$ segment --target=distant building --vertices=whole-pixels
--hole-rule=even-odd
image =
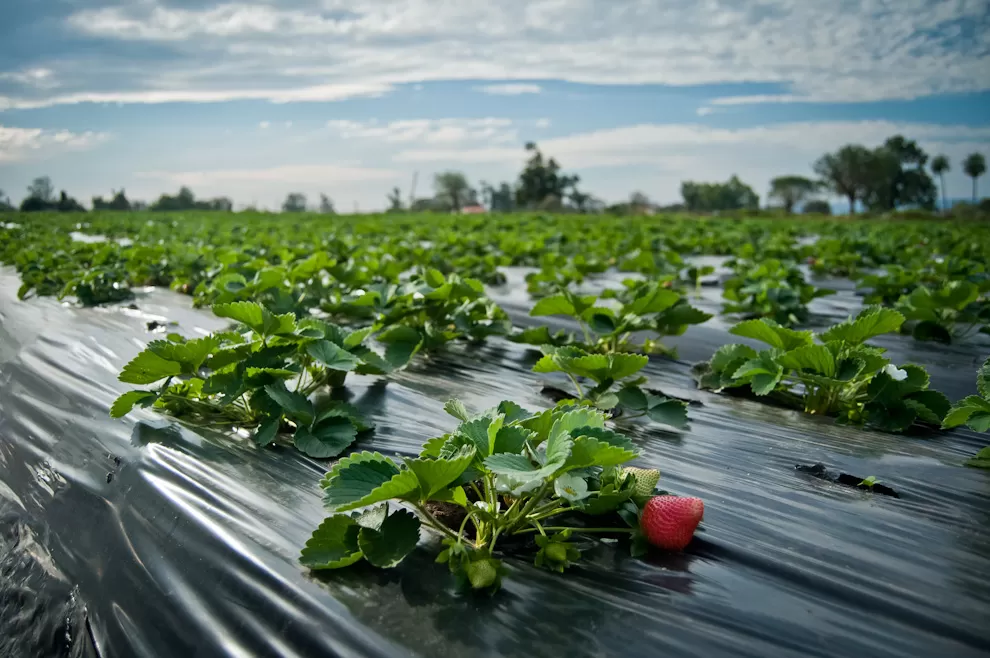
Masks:
[[[476,204],[464,206],[461,210],[461,213],[466,214],[482,214],[487,212],[487,209],[481,205]]]

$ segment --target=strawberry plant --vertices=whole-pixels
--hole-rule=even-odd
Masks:
[[[990,359],[986,359],[977,374],[977,381],[978,395],[971,395],[953,405],[943,421],[943,428],[954,428],[965,424],[973,430],[979,432],[985,432],[990,431]]]
[[[348,372],[382,375],[404,365],[408,358],[388,360],[364,345],[371,329],[349,330],[315,318],[299,321],[291,314],[276,315],[254,302],[237,302],[213,306],[214,314],[239,322],[237,331],[218,332],[192,341],[171,333],[166,340],[153,341],[124,367],[118,378],[123,382],[140,385],[160,384],[156,388],[133,390],[121,395],[111,407],[111,417],[122,417],[136,406],[152,407],[175,416],[215,424],[252,428],[254,441],[262,447],[273,442],[281,431],[291,432],[294,446],[311,457],[326,458],[338,455],[351,444],[359,432],[371,429],[352,406],[336,401],[313,402],[309,397],[321,389],[342,386]]]
[[[453,433],[428,440],[417,458],[393,459],[374,452],[355,453],[337,462],[322,481],[324,505],[331,514],[316,529],[301,553],[301,562],[312,570],[338,569],[362,560],[381,568],[395,567],[418,545],[422,527],[441,537],[443,548],[436,561],[445,564],[462,585],[477,590],[497,591],[506,572],[501,556],[527,554],[538,567],[560,572],[579,560],[582,553],[572,538],[597,536],[628,537],[633,554],[642,554],[646,542],[683,549],[700,519],[698,504],[690,503],[689,513],[675,511],[675,505],[652,503],[659,471],[622,468],[640,453],[628,438],[607,428],[604,412],[570,403],[536,414],[505,400],[495,408],[473,416],[455,399],[444,408],[462,422]]]
[[[887,432],[902,432],[916,422],[939,426],[951,405],[944,395],[928,388],[929,376],[922,366],[908,365],[898,368],[884,356],[885,350],[865,343],[872,337],[898,331],[904,320],[902,314],[890,309],[871,307],[862,311],[857,317],[835,325],[816,336],[812,332],[789,329],[767,319],[745,321],[734,326],[729,333],[768,344],[769,348],[758,352],[748,345],[732,344],[718,349],[710,361],[696,368],[700,386],[717,391],[747,386],[757,396],[770,396],[787,405],[802,408],[806,413],[838,416],[841,421],[868,425]]]
[[[618,308],[597,304],[598,299],[595,295],[581,296],[563,288],[556,294],[540,299],[529,313],[533,317],[559,315],[570,317],[576,321],[581,331],[581,339],[574,337],[569,340],[589,352],[604,354],[633,351],[636,347],[631,341],[635,333],[644,332],[658,337],[683,334],[690,325],[706,322],[711,316],[692,307],[679,293],[652,282],[627,282],[625,291],[608,295],[619,302]],[[657,339],[650,337],[645,339],[641,347],[643,353],[672,352]]]
[[[790,326],[807,322],[809,315],[807,305],[814,299],[834,294],[834,290],[818,288],[806,282],[800,270],[795,265],[787,265],[776,259],[768,259],[755,264],[740,261],[736,265],[736,275],[724,283],[723,297],[727,301],[723,308],[724,313],[739,314],[747,318],[768,318],[783,326]]]
[[[593,354],[573,346],[565,347],[543,346],[544,356],[533,366],[533,371],[539,373],[550,373],[559,372],[566,375],[574,387],[577,401],[585,402],[603,410],[621,408],[625,419],[647,416],[653,421],[684,430],[688,422],[685,402],[653,394],[641,388],[646,381],[645,377],[632,378],[648,364],[648,356],[627,353]],[[594,381],[595,386],[586,389],[581,386],[581,379]]]
[[[909,294],[901,297],[896,307],[906,318],[913,337],[918,340],[928,340],[948,344],[955,340],[961,340],[974,331],[990,335],[990,299],[982,299],[979,285],[965,280],[950,282],[935,291],[926,286],[919,286]]]

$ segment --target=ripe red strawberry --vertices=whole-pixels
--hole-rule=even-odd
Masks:
[[[682,550],[689,544],[696,528],[703,517],[704,503],[700,498],[668,496],[654,496],[644,506],[640,520],[641,530],[650,544],[660,548],[677,551]]]

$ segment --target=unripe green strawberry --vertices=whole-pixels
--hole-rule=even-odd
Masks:
[[[489,587],[495,582],[497,575],[495,567],[490,560],[477,560],[479,561],[470,562],[467,567],[467,573],[469,581],[474,589],[483,589]]]
[[[660,472],[655,469],[647,469],[632,467],[628,467],[623,469],[624,474],[631,474],[635,480],[635,495],[645,497],[651,496],[660,478]]]

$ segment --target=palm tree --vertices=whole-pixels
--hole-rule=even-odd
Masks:
[[[947,212],[948,208],[946,200],[946,188],[944,178],[944,174],[950,170],[950,164],[946,155],[938,155],[933,158],[931,165],[932,172],[939,177],[942,196],[942,209],[943,213]]]
[[[972,203],[977,203],[977,179],[986,172],[986,164],[984,156],[979,153],[972,153],[964,160],[963,167],[965,173],[973,179]]]

